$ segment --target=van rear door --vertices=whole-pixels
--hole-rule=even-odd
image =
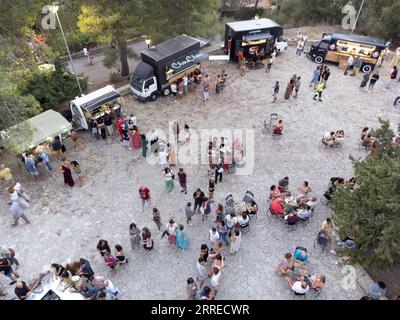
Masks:
[[[86,119],[83,113],[82,109],[73,102],[71,102],[70,106],[73,118],[74,123],[78,128],[81,127],[87,130],[89,127]]]

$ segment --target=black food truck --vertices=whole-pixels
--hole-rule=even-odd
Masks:
[[[160,95],[167,96],[170,94],[170,84],[193,72],[201,67],[200,63],[208,58],[208,54],[200,50],[200,41],[186,35],[179,35],[174,38],[141,52],[141,61],[136,68],[130,79],[130,88],[134,96],[140,100],[156,100]]]
[[[243,51],[243,55],[245,59],[252,59],[255,52],[259,53],[259,58],[263,59],[273,52],[275,47],[279,53],[287,49],[288,45],[283,36],[283,28],[277,23],[269,19],[264,18],[262,19],[258,19],[232,22],[226,23],[225,34],[225,53],[230,54],[230,58],[236,61],[238,60],[239,51]]]
[[[373,70],[379,58],[381,51],[385,49],[387,45],[383,39],[374,38],[370,37],[351,34],[337,33],[331,34],[324,34],[321,41],[313,43],[307,56],[319,64],[323,63],[325,61],[333,62],[341,64],[346,62],[351,55],[355,56],[358,55],[363,62],[361,70],[365,72]]]

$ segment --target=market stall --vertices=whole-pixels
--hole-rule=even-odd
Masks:
[[[69,136],[73,126],[59,113],[53,110],[48,110],[36,116],[24,121],[13,127],[7,129],[0,132],[0,144],[5,148],[16,154],[21,154],[25,152],[32,152],[39,146],[45,149],[48,148],[54,136],[61,136],[61,138],[65,138]]]

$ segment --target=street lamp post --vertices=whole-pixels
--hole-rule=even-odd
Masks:
[[[147,37],[146,36],[145,42],[148,48],[150,48],[151,39]]]
[[[55,14],[55,15],[59,25],[67,51],[71,65],[72,71],[74,73],[78,86],[79,90],[81,95],[83,95],[83,92],[80,84],[79,79],[75,70],[75,69],[71,55],[67,42],[65,36],[61,23],[59,18],[58,13],[59,6],[53,4],[51,12]]]
[[[351,33],[353,33],[355,29],[361,13],[365,0],[362,1],[362,2],[356,18],[354,25],[352,29]]]

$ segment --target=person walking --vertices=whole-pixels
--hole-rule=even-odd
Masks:
[[[183,168],[180,168],[178,174],[178,180],[180,185],[182,189],[181,192],[184,192],[184,194],[187,194],[187,174],[185,173]]]
[[[173,190],[174,186],[174,177],[173,173],[169,168],[165,168],[164,171],[165,185],[165,189],[167,193],[171,192]]]
[[[239,230],[235,230],[234,232],[235,233],[231,235],[231,241],[230,254],[233,255],[239,251],[241,243],[241,233]]]
[[[203,81],[203,99],[205,103],[208,99],[209,101],[209,95],[210,83],[209,76],[210,75],[206,74],[205,79]]]
[[[139,246],[141,241],[140,231],[137,227],[135,223],[131,223],[129,227],[129,234],[130,238],[131,250],[133,250]]]
[[[324,88],[325,90],[325,85],[322,81],[318,86],[316,90],[316,92],[313,98],[315,101],[317,96],[319,97],[319,101],[323,102],[322,101],[322,99],[321,99]]]
[[[115,256],[118,261],[119,266],[120,265],[122,264],[126,264],[128,263],[128,259],[127,259],[122,246],[118,244],[116,245],[115,246]]]
[[[223,166],[223,165],[220,160],[220,162],[215,166],[215,184],[217,184],[218,180],[218,176],[219,178],[219,182],[222,183],[222,175],[224,171]]]
[[[142,214],[144,211],[144,207],[146,202],[148,202],[149,206],[151,205],[151,201],[150,190],[148,187],[142,185],[139,189],[139,196],[142,202]]]
[[[147,139],[146,138],[145,134],[141,134],[141,151],[142,157],[146,158],[147,157],[148,149],[148,143],[149,143]]]
[[[175,223],[173,219],[170,219],[170,220],[166,226],[165,230],[162,234],[161,238],[162,238],[166,235],[168,236],[168,240],[170,244],[175,244],[176,242],[176,231],[179,226]]]
[[[33,177],[33,181],[37,181],[39,174],[34,156],[32,154],[28,154],[24,156],[24,160],[26,169],[32,176]]]
[[[296,80],[294,88],[295,88],[295,93],[294,98],[296,98],[296,100],[298,96],[298,92],[300,88],[301,84],[301,77],[297,77],[297,80]]]
[[[273,99],[272,103],[275,103],[277,99],[280,89],[280,86],[279,81],[276,81],[275,86],[273,88],[274,92],[273,90]]]
[[[103,239],[100,239],[96,247],[102,257],[104,257],[107,252],[109,252],[110,254],[111,250],[110,247],[107,241]]]
[[[180,227],[176,229],[176,246],[182,250],[183,251],[187,250],[189,247],[189,240],[186,231],[185,232],[184,227],[182,224],[178,226]]]
[[[203,201],[202,208],[202,221],[204,222],[205,219],[208,218],[208,217],[211,212],[211,199],[205,197]]]
[[[154,207],[153,210],[152,215],[153,213],[153,220],[155,223],[157,227],[159,232],[161,231],[161,227],[162,225],[161,221],[161,217],[160,213],[158,209]]]
[[[44,164],[47,171],[51,174],[53,170],[52,166],[50,164],[48,154],[42,149],[39,153],[38,155]]]
[[[70,167],[70,163],[66,160],[64,160],[60,168],[63,175],[64,181],[64,183],[70,185],[68,186],[73,187],[75,184],[72,175]]]
[[[187,218],[187,223],[188,225],[192,225],[191,220],[192,222],[192,218],[194,214],[194,210],[192,210],[191,206],[192,206],[191,202],[187,202],[186,206],[185,207],[185,214]]]
[[[18,194],[19,193],[15,192],[13,187],[9,187],[9,191],[10,195],[11,205],[9,209],[10,213],[13,215],[14,223],[10,225],[15,228],[18,224],[19,219],[22,218],[27,224],[31,223],[25,215],[21,207]]]

